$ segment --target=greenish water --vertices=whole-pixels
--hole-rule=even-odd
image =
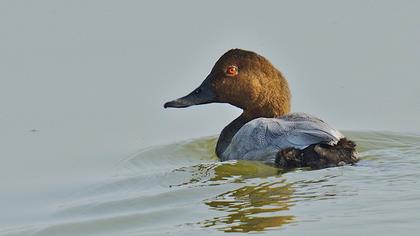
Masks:
[[[46,212],[47,216],[31,224],[1,230],[0,234],[7,235],[219,235],[227,233],[259,233],[265,235],[364,235],[417,235],[420,229],[420,135],[377,132],[346,132],[347,135],[357,142],[361,160],[357,165],[311,171],[299,170],[283,173],[278,169],[254,162],[231,162],[219,163],[214,153],[215,137],[208,137],[185,142],[149,148],[121,161],[109,174],[109,178],[85,187],[83,191],[72,193],[64,200]]]

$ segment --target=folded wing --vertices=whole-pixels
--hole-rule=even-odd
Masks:
[[[291,147],[299,149],[303,149],[313,144],[321,143],[334,144],[340,139],[344,137],[339,131],[333,128],[323,121],[311,115],[304,113],[293,113],[277,118],[258,118],[251,121],[244,125],[235,135],[230,144],[222,155],[222,160],[238,160],[242,159],[249,160],[258,160],[270,162],[274,162],[276,153],[281,149]]]

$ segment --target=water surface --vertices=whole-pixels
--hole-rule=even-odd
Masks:
[[[215,137],[209,137],[167,145],[153,147],[139,152],[121,161],[109,174],[107,178],[85,187],[80,191],[71,194],[44,212],[44,216],[30,224],[6,227],[0,231],[0,235],[219,235],[227,233],[260,233],[264,235],[335,235],[344,233],[348,235],[364,235],[368,233],[376,235],[416,235],[419,229],[420,191],[418,180],[420,176],[420,135],[378,132],[346,132],[349,136],[357,142],[361,160],[357,165],[310,171],[306,170],[296,170],[287,172],[259,163],[242,161],[220,163],[214,154]]]

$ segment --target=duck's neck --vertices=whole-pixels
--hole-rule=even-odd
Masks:
[[[245,114],[243,114],[234,120],[223,129],[219,137],[216,147],[216,155],[220,158],[222,154],[226,148],[227,148],[231,141],[233,137],[242,126],[251,120],[250,118],[243,115]]]

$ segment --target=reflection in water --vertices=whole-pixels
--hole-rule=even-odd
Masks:
[[[280,215],[281,211],[289,210],[293,189],[291,185],[279,182],[275,183],[264,183],[253,186],[245,186],[219,195],[214,199],[204,203],[212,209],[227,212],[227,216],[218,217],[208,220],[203,223],[204,227],[215,227],[227,232],[240,232],[263,231],[269,228],[278,227],[293,221],[294,216],[288,215]]]
[[[192,166],[175,169],[174,172],[187,172],[192,176],[188,176],[187,180],[181,184],[173,185],[176,186],[188,185],[198,183],[198,186],[206,185],[216,185],[225,184],[226,182],[243,183],[245,179],[258,178],[264,178],[272,176],[276,176],[282,173],[280,169],[269,166],[261,162],[251,161],[234,161],[230,162],[219,162],[205,163]]]
[[[236,162],[224,162],[220,164],[215,167],[215,175],[211,179],[211,181],[227,180],[232,178],[236,178],[236,182],[240,182],[246,179],[257,178],[262,178],[279,175],[282,171],[280,169],[269,166],[261,162],[253,161],[238,161]]]
[[[212,199],[204,202],[211,209],[219,211],[226,212],[227,216],[215,217],[200,223],[204,227],[213,227],[226,232],[242,232],[263,231],[272,228],[279,227],[294,220],[294,216],[280,213],[290,209],[292,195],[294,191],[291,184],[285,183],[285,180],[256,183],[247,183],[246,179],[256,178],[260,181],[269,176],[275,176],[279,174],[279,170],[275,168],[256,162],[252,162],[240,161],[241,162],[227,163],[213,165],[210,169],[214,171],[207,181],[211,185],[219,185],[228,182],[240,184],[242,186],[236,189],[220,194]],[[209,168],[195,168],[204,176],[209,177]],[[191,182],[195,182],[198,179],[195,177]]]

